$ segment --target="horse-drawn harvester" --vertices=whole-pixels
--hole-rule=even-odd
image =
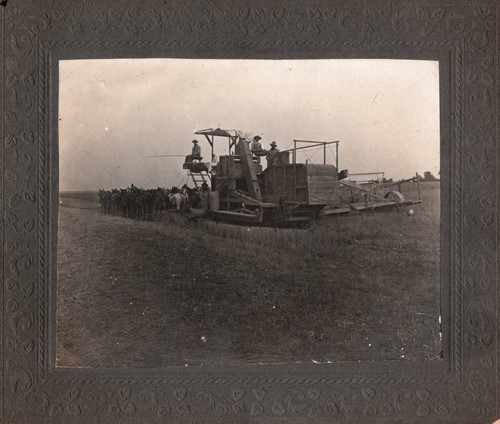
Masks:
[[[198,131],[194,134],[203,135],[211,148],[210,155],[211,160],[204,162],[202,158],[193,160],[188,156],[183,166],[187,170],[197,188],[203,182],[208,187],[206,204],[200,209],[190,210],[193,217],[205,217],[230,222],[254,223],[258,225],[274,224],[278,225],[296,222],[309,222],[327,215],[342,214],[357,211],[402,207],[421,203],[420,195],[418,200],[406,200],[402,192],[388,189],[381,193],[380,186],[375,189],[345,179],[348,174],[346,170],[338,172],[338,141],[327,142],[294,140],[294,148],[279,153],[278,160],[266,167],[261,162],[261,157],[252,154],[248,140],[237,131],[217,128]],[[297,151],[318,147],[324,148],[324,164],[297,163]],[[229,153],[215,160],[215,143],[226,138]],[[336,165],[326,163],[326,149],[327,145],[336,145]],[[306,146],[299,145],[307,142]]]

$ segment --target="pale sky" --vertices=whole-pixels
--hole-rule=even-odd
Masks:
[[[59,138],[60,190],[91,190],[128,187],[131,183],[143,188],[170,187],[186,181],[186,171],[182,169],[183,157],[143,158],[152,155],[185,155],[191,152],[193,138],[199,139],[203,157],[209,158],[209,147],[203,136],[195,136],[193,132],[207,128],[237,129],[248,133],[261,135],[264,149],[275,139],[281,151],[291,147],[294,139],[328,141],[339,140],[339,169],[348,169],[350,173],[384,171],[386,178],[410,178],[417,172],[431,171],[436,177],[439,171],[439,78],[438,61],[359,59],[291,60],[143,59],[59,61]],[[322,164],[322,152],[311,152],[299,158]],[[227,142],[221,139],[214,152],[219,155],[227,152]],[[328,160],[334,164],[333,152],[328,150]]]

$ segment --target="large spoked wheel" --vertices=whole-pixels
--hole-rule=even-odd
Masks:
[[[397,191],[388,191],[383,197],[389,201],[400,202],[406,201],[404,196],[401,192]]]
[[[269,208],[264,210],[264,216],[263,216],[265,224],[275,226],[279,225],[282,221],[282,217],[279,208]]]

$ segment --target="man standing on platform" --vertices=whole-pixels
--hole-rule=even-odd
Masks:
[[[266,156],[267,162],[267,166],[280,163],[279,156],[280,152],[277,148],[277,144],[274,140],[270,145],[271,145],[271,149],[268,151]]]

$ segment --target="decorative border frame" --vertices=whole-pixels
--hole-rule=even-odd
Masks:
[[[1,361],[0,416],[5,423],[44,422],[131,422],[384,422],[489,423],[500,416],[498,288],[498,117],[499,5],[493,0],[476,5],[460,5],[459,1],[405,2],[290,1],[222,0],[216,3],[149,0],[138,6],[129,0],[11,0],[0,9],[2,77],[0,159],[2,163],[0,199],[3,219],[1,230],[3,275],[0,307]],[[57,195],[58,191],[57,120],[58,59],[87,57],[341,58],[373,57],[439,60],[441,88],[442,216],[442,301],[444,357],[442,361],[388,361],[353,363],[133,369],[55,369],[55,252],[57,240]]]

